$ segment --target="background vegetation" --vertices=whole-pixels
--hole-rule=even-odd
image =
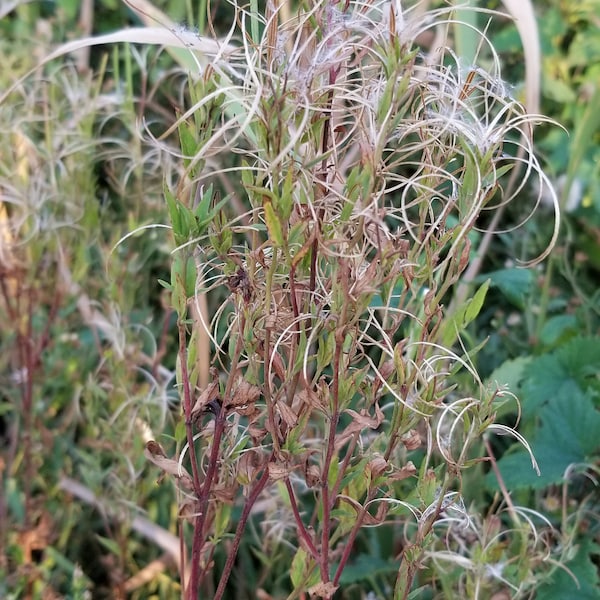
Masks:
[[[181,594],[179,533],[191,544],[192,529],[182,525],[186,506],[168,478],[156,485],[160,472],[144,452],[149,439],[180,450],[186,435],[176,383],[179,347],[177,307],[172,298],[174,209],[164,199],[186,177],[188,145],[200,136],[201,121],[190,122],[157,140],[198,97],[211,92],[192,86],[181,68],[188,54],[144,44],[113,43],[63,56],[30,73],[59,43],[150,22],[148,4],[140,14],[121,2],[4,3],[0,7],[0,91],[29,76],[0,100],[0,276],[1,315],[0,472],[0,596],[7,598],[177,598]],[[600,3],[551,1],[535,4],[542,52],[538,65],[524,62],[522,36],[511,20],[477,12],[464,16],[486,31],[502,62],[502,75],[519,99],[530,102],[524,64],[541,72],[539,111],[563,126],[542,122],[535,132],[536,149],[560,197],[562,225],[558,241],[547,260],[527,269],[519,264],[543,253],[553,230],[552,207],[542,200],[530,219],[532,188],[502,209],[492,229],[503,232],[486,239],[492,215],[469,234],[477,258],[462,276],[456,298],[469,298],[489,280],[490,287],[478,315],[460,334],[471,363],[485,386],[506,385],[521,400],[496,406],[496,421],[517,428],[530,443],[542,475],[536,476],[525,448],[513,437],[481,438],[477,452],[497,460],[478,463],[463,475],[461,503],[482,520],[474,525],[478,536],[452,539],[453,556],[432,543],[414,582],[420,597],[512,597],[514,579],[524,581],[523,594],[546,600],[598,597],[600,408],[599,278],[600,264]],[[264,502],[249,521],[233,572],[229,598],[286,598],[302,577],[298,554],[282,529],[293,526],[275,503]],[[391,526],[362,529],[341,580],[340,598],[389,598],[395,581],[404,533]],[[206,212],[213,222],[245,214],[249,207],[233,193],[239,183],[223,174],[236,157],[208,158],[205,168],[216,171],[213,184],[228,204]],[[517,505],[521,521],[530,520],[541,549],[522,570],[505,556],[519,556],[510,533]],[[207,6],[164,1],[155,6],[176,23],[208,33]],[[223,502],[223,547],[214,552],[214,573],[224,569],[231,532],[241,517],[241,504]],[[194,338],[199,389],[210,384],[210,339]],[[449,34],[456,52],[474,62],[479,49],[467,26]],[[209,6],[218,35],[226,34],[234,14],[230,4]],[[223,290],[215,290],[189,319],[214,314],[226,299]],[[465,574],[480,571],[484,589],[474,593]],[[456,544],[476,547],[476,552],[460,559]],[[219,581],[205,581],[204,595],[211,598]],[[458,376],[457,385],[473,389],[469,376]],[[426,51],[437,42],[426,37],[419,40]],[[504,4],[490,2],[480,8],[503,10]]]

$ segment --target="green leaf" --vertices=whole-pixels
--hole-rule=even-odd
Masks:
[[[186,439],[187,434],[186,430],[186,426],[184,420],[180,420],[175,427],[174,438],[178,444],[183,443]]]
[[[290,572],[290,578],[294,589],[298,589],[301,585],[304,579],[304,575],[306,564],[307,554],[305,550],[300,547],[297,551],[292,561]]]
[[[118,542],[112,539],[97,535],[96,537],[100,544],[105,547],[108,551],[116,556],[119,556],[121,551]]]
[[[320,369],[325,368],[332,361],[335,349],[335,337],[333,333],[326,333],[324,330],[321,335],[318,336],[317,355],[317,364]]]
[[[293,192],[296,179],[294,169],[290,166],[285,178],[278,207],[281,215],[281,220],[284,222],[288,221],[294,205],[294,197]]]
[[[224,502],[219,502],[216,506],[214,521],[214,536],[217,540],[227,533],[231,517],[232,509],[231,505]]]
[[[479,288],[474,296],[456,310],[456,311],[446,323],[442,337],[442,344],[447,347],[452,345],[455,341],[458,335],[462,331],[477,317],[483,306],[488,289],[491,281],[487,280]]]
[[[594,94],[586,103],[586,109],[582,117],[577,120],[574,136],[569,145],[571,151],[566,181],[563,189],[561,203],[564,206],[568,197],[578,169],[584,158],[589,152],[595,138],[595,134],[600,128],[600,87],[596,86]]]
[[[521,356],[515,359],[505,361],[491,373],[487,380],[488,383],[506,387],[516,394],[520,389],[525,375],[525,369],[531,362],[533,358]]]
[[[579,546],[578,551],[574,559],[564,564],[564,568],[558,568],[554,573],[550,582],[540,585],[536,591],[536,600],[564,600],[568,598],[575,598],[579,600],[598,600],[600,585],[599,569],[592,559],[592,555],[600,555],[600,547],[589,538],[583,538]],[[577,584],[573,579],[573,575],[577,579]]]
[[[299,547],[292,561],[290,571],[290,577],[294,590],[305,589],[319,582],[319,574],[316,568],[311,563],[313,562],[302,547]]]
[[[505,361],[491,373],[486,382],[488,388],[499,386],[507,389],[521,399],[521,390],[526,368],[533,359],[528,356]],[[516,412],[518,408],[517,402],[506,394],[503,398],[499,398],[495,401],[494,405],[497,416],[500,417],[510,412]]]
[[[265,221],[271,240],[275,246],[280,248],[283,247],[284,243],[283,233],[280,221],[270,201],[264,201],[263,207],[264,211]]]
[[[196,154],[198,143],[188,124],[185,122],[180,122],[178,129],[181,149],[182,151],[184,164],[186,168],[190,163],[192,158]]]
[[[192,211],[174,196],[165,185],[164,193],[168,208],[174,236],[176,244],[180,245],[188,241],[192,233],[195,229],[195,219]]]
[[[534,282],[534,274],[529,270],[518,268],[511,268],[495,271],[478,277],[476,281],[482,281],[489,278],[491,282],[491,286],[498,288],[501,292],[512,304],[521,309],[525,309],[526,299],[530,293]]]
[[[207,189],[203,190],[202,195],[193,213],[195,218],[198,223],[203,223],[207,222],[210,218],[211,214],[210,210],[213,196],[213,187],[211,184]]]
[[[398,572],[398,563],[385,560],[379,557],[372,556],[361,552],[354,561],[348,564],[343,571],[340,580],[340,584],[346,585],[372,579],[378,575],[389,575]]]
[[[571,314],[565,315],[556,315],[548,319],[545,323],[540,334],[540,341],[544,346],[549,347],[555,346],[566,337],[577,332],[578,321],[576,316]]]
[[[552,484],[561,482],[566,470],[570,465],[592,462],[597,459],[600,452],[600,412],[596,411],[590,398],[579,391],[568,394],[555,394],[545,407],[540,416],[542,424],[531,445],[542,475],[537,477],[531,467],[531,461],[527,451],[520,449],[514,453],[505,456],[497,463],[504,482],[509,489],[528,487],[540,489]],[[488,474],[488,482],[494,489],[496,485],[493,474]]]
[[[423,600],[427,599],[428,600],[433,597],[432,591],[430,586],[424,585],[412,591],[408,596],[407,600]]]
[[[169,216],[175,235],[179,235],[181,227],[181,218],[180,213],[178,209],[178,202],[166,185],[165,185],[164,189],[164,193],[167,206],[169,212]]]
[[[542,405],[551,398],[556,396],[567,397],[573,393],[590,391],[596,399],[600,393],[600,382],[596,374],[600,371],[600,338],[596,337],[583,338],[577,337],[565,344],[551,354],[547,354],[532,360],[525,372],[526,379],[523,384],[523,401],[524,416],[534,416]]]

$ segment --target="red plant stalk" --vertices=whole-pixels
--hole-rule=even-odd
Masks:
[[[334,586],[337,586],[354,545],[355,540],[358,533],[362,526],[369,502],[374,499],[374,491],[370,490],[363,504],[361,511],[357,516],[356,521],[349,535],[345,542],[344,550],[337,569],[334,575],[333,582]]]
[[[217,471],[219,450],[222,436],[225,428],[226,416],[226,408],[224,402],[216,416],[212,447],[207,471],[204,483],[198,496],[198,513],[194,522],[194,527],[192,547],[192,560],[189,591],[188,600],[197,600],[200,581],[200,565],[201,553],[205,538],[204,532],[211,489]]]
[[[334,359],[332,390],[332,413],[330,422],[326,455],[323,467],[322,478],[323,519],[321,541],[320,570],[322,582],[329,583],[329,549],[330,527],[331,511],[335,502],[335,496],[330,500],[328,477],[330,467],[334,452],[335,439],[339,418],[339,380],[340,362],[343,343],[343,336],[336,331],[336,345]]]
[[[293,488],[289,479],[286,476],[285,483],[289,497],[292,510],[300,538],[308,550],[316,561],[319,562],[319,553],[313,542],[313,541],[306,528],[300,514],[296,500]]]
[[[205,528],[211,489],[217,473],[221,440],[225,429],[228,401],[231,395],[234,378],[230,376],[227,383],[219,411],[215,418],[215,423],[212,446],[207,470],[203,485],[200,485],[198,474],[198,488],[194,482],[194,487],[198,501],[198,513],[194,522],[190,576],[187,596],[188,600],[197,600],[200,583],[205,574],[205,570],[200,571],[200,562],[202,549],[205,539]],[[193,435],[191,415],[191,393],[187,369],[187,363],[182,359],[187,357],[185,342],[185,333],[180,325],[180,352],[185,353],[181,359],[182,366],[182,378],[184,382],[184,399],[189,398],[189,410],[186,414],[186,432],[190,446],[190,460],[193,460],[192,469],[198,471],[193,444]],[[233,360],[231,366],[231,373],[235,373],[237,368],[237,359],[241,352],[241,335],[237,342]],[[183,350],[181,340],[181,333],[184,334]],[[242,320],[242,331],[244,324],[244,320]]]
[[[179,355],[181,368],[183,389],[183,403],[187,442],[189,451],[192,473],[193,486],[196,497],[200,498],[202,490],[194,443],[193,426],[191,415],[192,407],[192,395],[187,367],[187,336],[183,322],[179,318],[178,322],[179,338]],[[198,596],[200,557],[202,545],[202,531],[204,527],[204,520],[201,513],[194,519],[193,545],[190,569],[189,586],[186,597],[196,600]],[[185,587],[185,580],[181,583]]]
[[[230,576],[232,571],[246,525],[252,508],[269,480],[269,473],[268,464],[266,464],[262,474],[245,503],[227,559],[213,600],[221,600],[225,591]]]

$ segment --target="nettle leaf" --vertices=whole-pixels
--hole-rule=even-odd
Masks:
[[[355,560],[347,565],[344,569],[339,582],[343,585],[347,585],[365,580],[370,581],[375,577],[379,575],[385,576],[396,573],[398,569],[398,563],[390,562],[379,557],[365,554],[359,554]]]
[[[541,585],[536,591],[536,599],[541,600],[563,600],[567,598],[577,598],[577,600],[597,600],[600,578],[598,569],[592,560],[592,555],[600,556],[600,546],[594,544],[590,538],[583,538],[580,544],[575,558],[555,571],[550,582]],[[573,581],[573,576],[577,579],[577,584]]]
[[[527,296],[530,294],[534,279],[534,274],[529,270],[514,267],[516,268],[503,269],[489,273],[477,278],[476,281],[482,282],[489,278],[492,287],[498,288],[505,297],[514,305],[519,308],[524,309]]]
[[[531,460],[528,453],[523,449],[503,457],[498,463],[504,482],[509,489],[528,487],[539,489],[562,481],[565,471],[570,465],[593,462],[600,451],[600,413],[595,409],[591,399],[580,391],[576,391],[569,393],[555,394],[541,412],[540,416],[542,424],[530,445],[540,468],[541,475],[537,477],[531,467]],[[491,472],[488,476],[488,483],[494,490],[498,487],[494,476]]]
[[[600,382],[597,375],[600,370],[600,338],[596,337],[582,338],[576,338],[565,344],[551,354],[547,354],[533,360],[525,370],[525,380],[523,384],[523,406],[524,416],[535,416],[540,407],[552,398],[557,396],[566,397],[579,392],[589,393],[594,399],[596,406],[599,406]]]
[[[577,332],[578,324],[577,316],[570,314],[564,315],[556,315],[548,319],[543,326],[540,336],[540,342],[547,347],[555,347],[566,338],[573,335]]]
[[[518,358],[508,360],[504,362],[491,373],[487,380],[488,383],[493,383],[499,386],[505,386],[510,390],[515,393],[521,388],[525,374],[525,369],[532,362],[532,357],[516,357]]]

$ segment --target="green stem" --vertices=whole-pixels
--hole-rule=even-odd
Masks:
[[[550,298],[550,293],[553,277],[554,266],[556,260],[555,255],[551,255],[548,261],[548,264],[541,289],[539,305],[539,311],[537,315],[537,320],[534,334],[535,336],[535,343],[537,344],[541,336],[542,331],[547,319],[547,315]]]

